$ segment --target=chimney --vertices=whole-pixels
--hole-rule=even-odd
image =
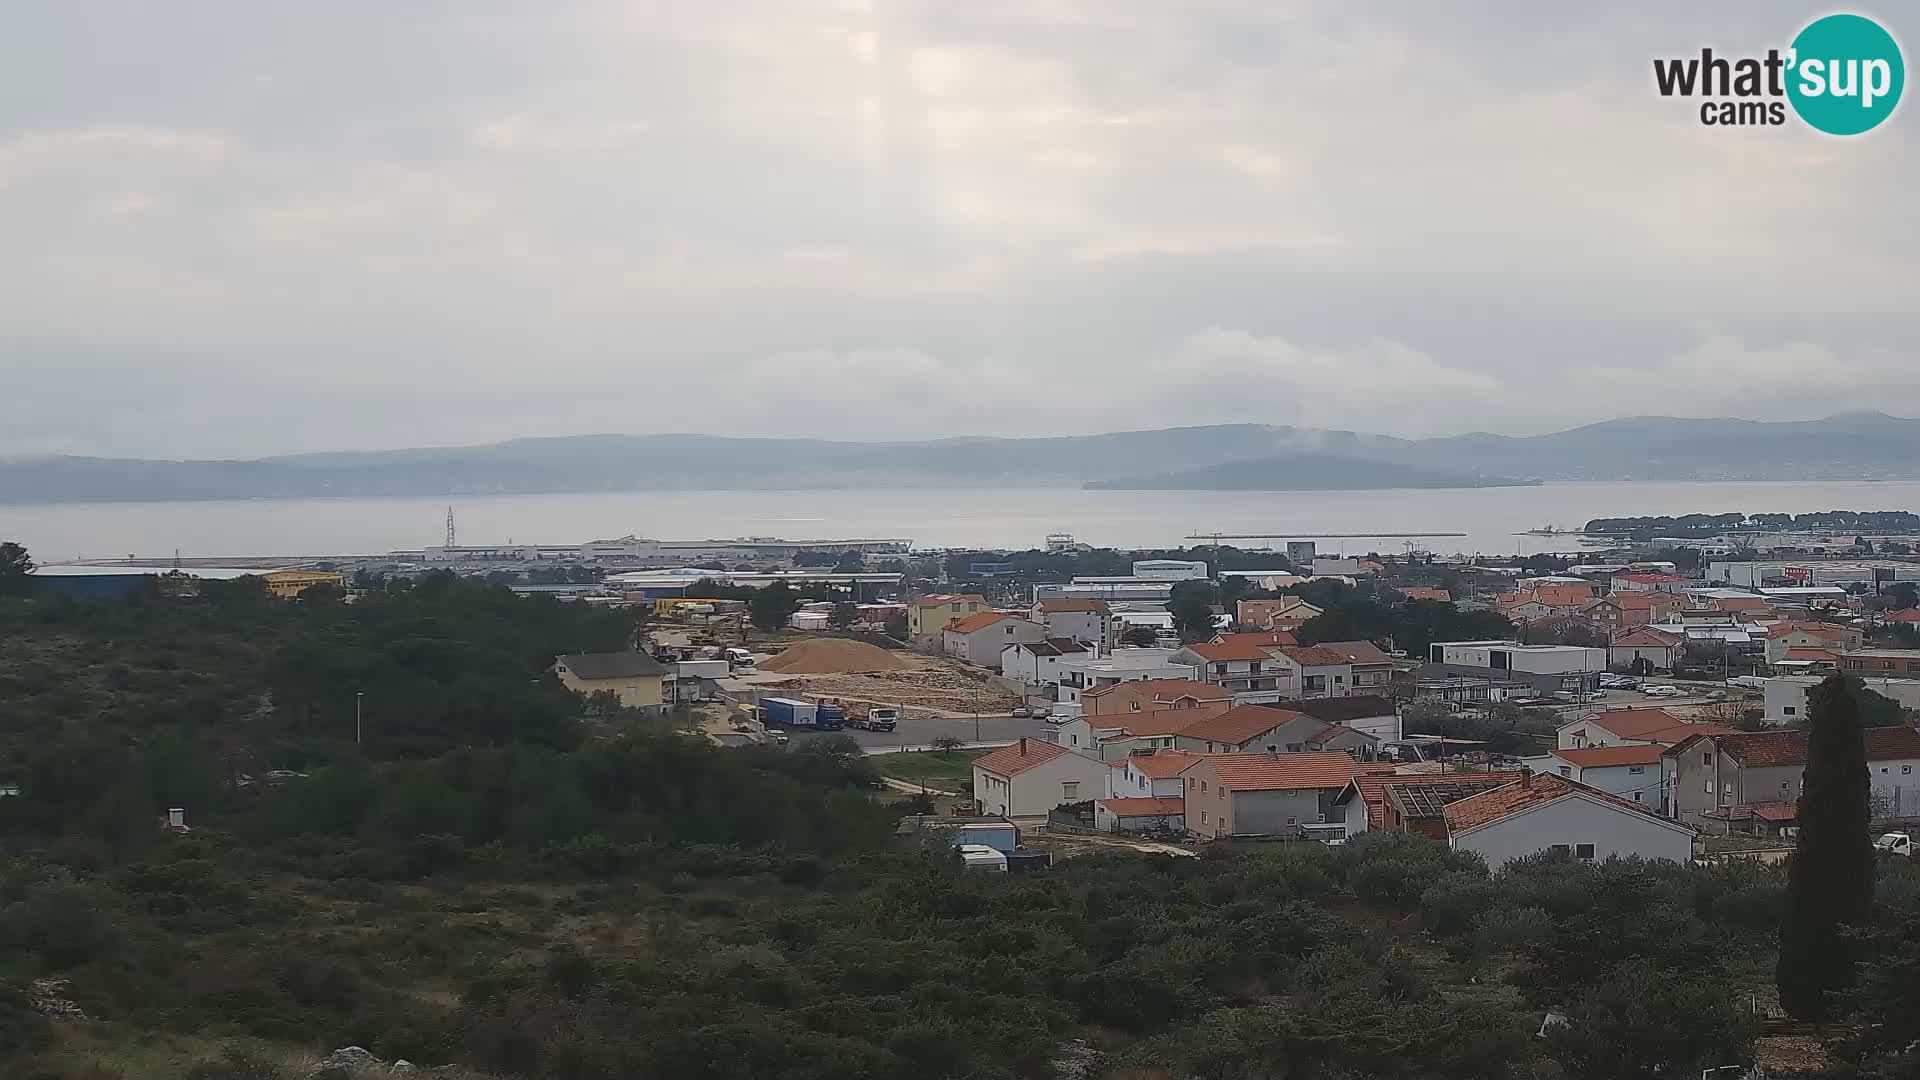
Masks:
[[[1023,757],[1027,756],[1027,737],[1020,737],[1018,744],[1018,748],[1019,755]]]
[[[1520,770],[1521,774],[1521,784],[1524,789],[1530,789],[1533,773],[1530,767],[1523,765]]]

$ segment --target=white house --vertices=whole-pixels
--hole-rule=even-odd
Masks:
[[[1341,724],[1385,742],[1399,742],[1403,733],[1401,717],[1393,700],[1376,694],[1354,694],[1349,696],[1290,702],[1287,707],[1331,724]]]
[[[1174,654],[1174,661],[1190,665],[1198,671],[1201,679],[1231,693],[1235,701],[1245,703],[1282,700],[1301,697],[1299,666],[1285,654],[1283,646],[1264,644],[1254,640],[1265,635],[1235,634],[1216,641],[1191,644]]]
[[[1105,762],[1072,752],[1060,745],[1023,737],[1013,744],[990,752],[973,763],[973,790],[984,814],[1011,817],[1042,817],[1058,805],[1097,799],[1104,796],[1109,767]]]
[[[1199,755],[1176,750],[1159,750],[1130,756],[1109,762],[1106,798],[1178,797],[1185,793],[1181,773],[1200,759]]]
[[[1614,638],[1608,649],[1609,667],[1617,670],[1670,672],[1683,654],[1685,639],[1643,626],[1628,631]]]
[[[1656,807],[1661,806],[1662,759],[1666,746],[1649,743],[1629,743],[1619,745],[1555,750],[1541,756],[1524,760],[1523,764],[1536,773],[1561,776],[1634,802]]]
[[[1450,844],[1455,850],[1476,852],[1496,872],[1510,860],[1545,851],[1559,852],[1580,860],[1636,857],[1684,862],[1692,858],[1695,830],[1630,801],[1556,775],[1526,773],[1518,780],[1445,805],[1443,812]]]
[[[1059,663],[1064,659],[1077,658],[1087,655],[1090,650],[1079,642],[1069,638],[1057,638],[1036,642],[1020,642],[1004,646],[998,666],[1003,676],[1030,685],[1051,685],[1060,681]]]
[[[1003,613],[988,611],[957,619],[947,625],[942,634],[945,655],[997,670],[1004,650],[1010,644],[1044,641],[1047,636],[1045,627],[1032,621]]]
[[[1050,598],[1033,603],[1030,613],[1031,621],[1045,625],[1048,639],[1071,639],[1105,649],[1116,643],[1110,639],[1111,613],[1106,602],[1098,599]]]
[[[1059,675],[1060,701],[1077,703],[1084,692],[1129,682],[1170,679],[1191,680],[1197,673],[1193,665],[1176,661],[1177,651],[1172,649],[1144,648],[1117,648],[1104,655],[1083,654],[1077,657],[1062,657],[1056,665]]]

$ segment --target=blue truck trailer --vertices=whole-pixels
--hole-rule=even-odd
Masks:
[[[764,698],[760,703],[762,719],[766,724],[808,730],[838,731],[844,729],[847,720],[845,710],[841,706],[784,698]]]

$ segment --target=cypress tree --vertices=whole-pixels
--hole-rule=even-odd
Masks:
[[[1792,1016],[1815,1021],[1828,1020],[1835,1006],[1834,995],[1850,985],[1856,959],[1855,946],[1840,933],[1843,926],[1865,926],[1870,912],[1875,858],[1868,833],[1870,779],[1866,759],[1858,684],[1838,673],[1825,679],[1810,694],[1807,756],[1798,808],[1799,835],[1789,873],[1787,907],[1781,927],[1776,979],[1781,1006]]]

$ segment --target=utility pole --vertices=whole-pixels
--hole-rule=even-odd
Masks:
[[[356,691],[356,746],[361,745],[363,729],[363,706],[364,692]]]

